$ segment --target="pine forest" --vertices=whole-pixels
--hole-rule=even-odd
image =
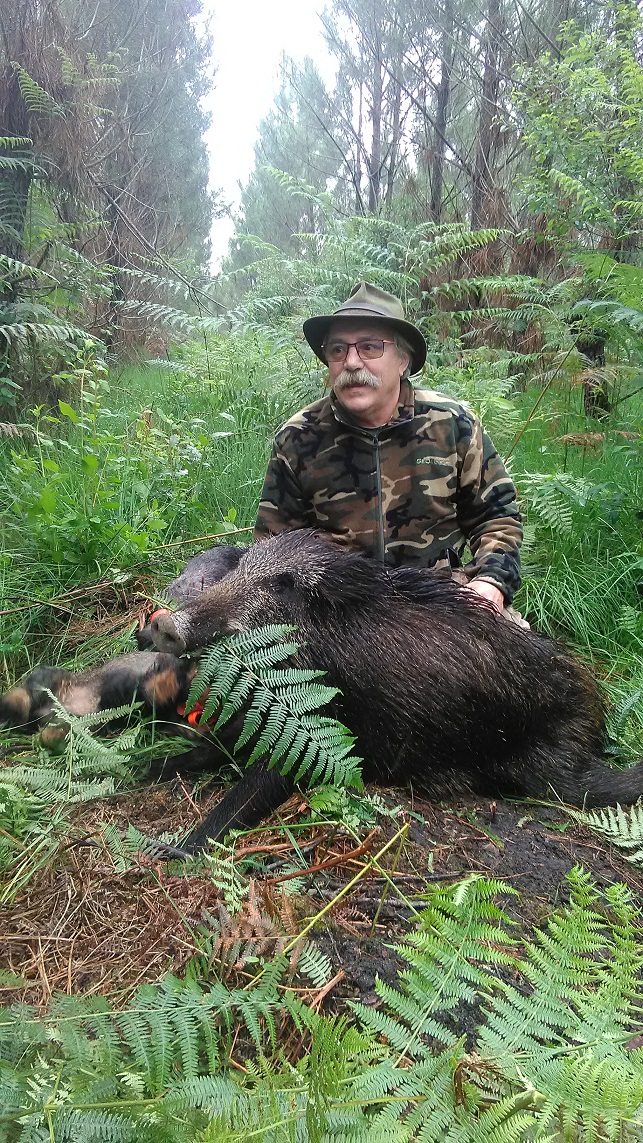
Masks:
[[[559,797],[426,796],[420,785],[362,784],[359,734],[331,716],[337,689],[307,656],[297,623],[241,628],[208,646],[186,682],[185,735],[171,733],[159,685],[146,705],[145,685],[88,707],[60,697],[102,686],[102,665],[136,652],[135,636],[170,599],[165,590],[189,559],[218,542],[249,545],[275,431],[292,415],[328,392],[328,370],[303,340],[302,321],[334,312],[360,280],[396,296],[429,348],[417,385],[444,394],[481,417],[516,487],[524,524],[523,583],[513,603],[534,629],[568,648],[606,716],[606,762],[621,772],[643,757],[643,8],[629,0],[319,0],[320,40],[302,60],[282,56],[278,91],[257,128],[253,168],[234,203],[221,188],[227,157],[206,147],[218,44],[199,0],[3,0],[0,11],[0,670],[0,723],[0,1143],[359,1143],[632,1143],[643,1138],[643,804],[569,805]],[[181,846],[255,757],[297,788],[273,816],[190,854]],[[223,770],[192,764],[194,741],[217,742]],[[212,249],[213,223],[228,218],[232,236],[219,263]],[[38,720],[24,697],[37,677],[46,715]],[[238,88],[252,87],[239,44]],[[512,663],[501,670],[507,695],[517,686]],[[27,703],[12,721],[7,702]]]

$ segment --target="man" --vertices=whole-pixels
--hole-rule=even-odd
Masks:
[[[259,505],[255,534],[257,540],[287,528],[314,527],[327,532],[336,543],[362,550],[390,566],[457,567],[467,541],[472,557],[463,572],[469,587],[500,610],[509,605],[520,582],[519,547],[523,536],[514,487],[490,439],[473,413],[457,401],[429,390],[413,389],[408,378],[422,369],[427,350],[423,334],[405,319],[399,299],[363,281],[333,314],[310,318],[304,324],[304,334],[313,351],[329,369],[332,392],[294,416],[277,433]]]

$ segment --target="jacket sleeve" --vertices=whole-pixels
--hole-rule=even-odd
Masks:
[[[490,581],[502,591],[508,605],[521,583],[520,568],[520,547],[523,535],[521,519],[516,500],[516,489],[491,440],[476,417],[467,412],[460,422],[462,433],[459,445],[461,464],[458,498],[458,519],[463,533],[467,538],[473,558],[465,569],[470,578],[480,577]]]
[[[300,485],[285,454],[276,439],[269,461],[258,508],[254,536],[256,541],[263,539],[287,529],[308,527],[311,521],[304,505]]]

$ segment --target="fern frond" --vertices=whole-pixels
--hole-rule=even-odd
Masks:
[[[604,486],[597,485],[582,477],[565,472],[552,474],[528,473],[521,477],[521,485],[530,510],[542,523],[553,531],[563,534],[571,532],[578,514],[589,502],[599,500],[604,492]]]
[[[0,136],[0,148],[5,148],[9,149],[14,148],[21,149],[33,146],[33,141],[28,137],[15,136],[11,135],[9,136]]]
[[[134,1143],[133,1125],[131,1120],[116,1112],[95,1110],[86,1111],[60,1110],[56,1116],[56,1132],[59,1139],[73,1140],[77,1143]],[[146,1131],[144,1135],[139,1136],[141,1143],[149,1137]]]
[[[5,280],[13,281],[17,278],[29,278],[40,283],[42,287],[49,289],[59,284],[57,278],[52,274],[40,268],[0,253],[0,274]]]
[[[65,110],[49,93],[45,91],[19,63],[12,62],[12,66],[17,75],[20,92],[28,111],[32,114],[39,114],[51,117],[65,117]]]
[[[115,784],[113,778],[76,780],[56,766],[18,765],[5,769],[2,780],[30,791],[47,803],[88,801],[93,799],[112,796],[115,791]]]
[[[106,723],[129,716],[138,706],[134,704],[79,716],[70,715],[50,691],[56,723],[67,730],[61,753],[50,754],[37,745],[36,763],[23,763],[3,768],[2,781],[33,793],[45,804],[58,804],[84,802],[113,795],[116,788],[116,780],[130,778],[132,771],[131,757],[135,749],[141,729],[140,725],[122,731],[110,740],[97,737],[90,731],[93,726],[104,727]]]
[[[19,344],[28,342],[30,337],[34,337],[45,343],[66,341],[70,342],[87,339],[87,333],[80,328],[70,324],[53,320],[48,322],[21,322],[17,321],[10,324],[5,323],[0,325],[0,337],[10,344]]]
[[[120,277],[128,277],[147,286],[157,289],[175,293],[186,301],[190,295],[190,285],[181,280],[177,279],[148,270],[143,270],[133,267],[116,267],[106,264],[103,269]],[[140,303],[132,303],[136,305]]]
[[[493,1000],[485,1028],[481,1030],[481,1043],[489,1054],[501,1059],[504,1052],[527,1052],[535,1061],[550,1058],[551,1053],[543,1049],[543,1044],[555,1047],[565,1042],[591,1040],[595,1033],[597,1020],[620,1038],[628,1025],[632,1026],[635,1018],[634,999],[641,992],[637,977],[643,964],[643,951],[624,936],[632,931],[637,916],[627,900],[615,895],[616,922],[611,930],[597,906],[600,898],[588,875],[576,869],[569,876],[571,893],[569,905],[550,921],[546,930],[536,933],[533,941],[526,943],[521,970],[530,987],[526,993],[505,985],[501,994]],[[594,1028],[589,1034],[585,1031],[590,1010]]]
[[[124,833],[112,824],[107,824],[102,831],[102,841],[114,864],[115,872],[120,873],[126,872],[137,864],[136,856],[142,853],[154,857],[158,855],[158,846],[156,841],[152,841],[130,824]],[[158,840],[166,840],[162,838]]]
[[[194,322],[191,316],[185,312],[169,306],[143,300],[129,299],[118,303],[119,311],[125,314],[133,314],[149,323],[170,329],[177,334],[186,336],[194,330]]]
[[[312,713],[335,698],[337,690],[317,682],[324,672],[279,665],[298,652],[298,645],[287,639],[293,628],[282,625],[272,625],[222,639],[207,652],[191,685],[186,706],[187,712],[209,687],[202,717],[204,721],[221,708],[213,733],[217,733],[243,708],[245,721],[234,747],[236,753],[254,741],[247,764],[265,756],[285,774],[292,774],[295,782],[304,777],[311,784],[317,781],[339,785],[359,784],[358,769],[359,760],[351,755],[354,739],[346,728],[333,719]]]
[[[81,716],[70,715],[52,694],[56,720],[68,728],[66,743],[66,769],[73,774],[81,774],[86,770],[106,772],[115,776],[128,777],[130,773],[129,761],[141,729],[140,725],[124,730],[110,741],[94,736],[89,729],[93,726],[104,726],[108,723],[130,716],[139,707],[140,703],[131,703],[123,706]]]
[[[6,156],[0,156],[0,171],[18,171],[29,174],[33,176],[42,176],[46,172],[38,165],[34,159],[28,156]]]
[[[561,171],[552,168],[549,173],[550,179],[563,193],[567,198],[575,199],[579,206],[584,219],[597,222],[601,221],[607,224],[611,230],[613,223],[613,218],[611,211],[607,209],[604,201],[598,196],[593,191],[585,182]]]
[[[228,913],[233,916],[242,908],[243,903],[249,892],[249,887],[246,881],[239,872],[234,861],[234,845],[229,846],[221,842],[212,844],[208,852],[203,859],[210,878],[217,887],[221,891]]]
[[[643,804],[640,800],[626,812],[620,805],[587,811],[576,810],[570,807],[565,807],[566,813],[576,821],[585,825],[617,847],[625,851],[624,855],[628,861],[639,865],[643,864]]]
[[[570,1056],[554,1057],[543,1062],[533,1075],[539,1090],[548,1093],[539,1110],[538,1121],[543,1130],[554,1130],[562,1123],[569,1138],[573,1138],[576,1129],[582,1126],[582,1138],[593,1143],[602,1143],[602,1139],[619,1140],[623,1138],[622,1127],[628,1120],[633,1127],[642,1125],[643,1079],[640,1068],[623,1058],[616,1060],[612,1057],[597,1060],[591,1051],[577,1053],[574,1059]],[[624,1138],[640,1138],[638,1133]]]
[[[334,973],[330,959],[310,940],[304,947],[300,954],[298,964],[298,970],[308,977],[317,988],[323,988]]]
[[[641,967],[640,915],[624,886],[613,886],[603,895],[581,870],[570,875],[570,900],[531,941],[512,942],[496,895],[507,891],[501,883],[474,878],[434,892],[419,933],[409,935],[399,954],[409,963],[397,989],[378,985],[382,1008],[355,1007],[363,1021],[361,1032],[345,1020],[321,1016],[282,986],[289,959],[282,952],[265,965],[255,983],[241,990],[169,979],[140,989],[125,1008],[117,1012],[104,997],[57,997],[44,1017],[21,1005],[0,1012],[0,1107],[17,1141],[23,1121],[29,1125],[29,1138],[93,1139],[128,1138],[140,1143],[158,1143],[181,1138],[176,1127],[196,1132],[203,1143],[263,1137],[435,1143],[525,1143],[529,1140],[634,1143],[643,1132],[643,1050],[624,1043],[639,1019]],[[276,1015],[290,1019],[311,1050],[295,1063],[284,1064],[276,1054]],[[245,1047],[243,1075],[223,1071],[233,1029],[240,1028],[254,1042],[256,1055]],[[308,955],[319,986],[329,967],[312,949]],[[466,1019],[473,1045],[466,1051],[455,1025]],[[473,986],[474,1007],[465,1006]]]

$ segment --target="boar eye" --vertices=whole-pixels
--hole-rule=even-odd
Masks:
[[[271,586],[276,592],[284,594],[292,591],[295,585],[295,579],[293,574],[287,570],[272,577]]]

